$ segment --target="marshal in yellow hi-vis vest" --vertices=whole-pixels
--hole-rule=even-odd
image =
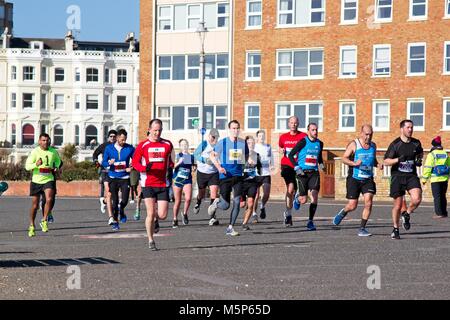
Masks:
[[[425,183],[431,176],[431,183],[438,182],[443,182],[449,180],[450,164],[450,158],[447,153],[447,152],[441,149],[435,149],[427,155],[423,170],[422,179],[422,183]]]

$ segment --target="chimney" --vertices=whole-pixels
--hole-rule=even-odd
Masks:
[[[9,29],[10,28],[6,27],[2,35],[2,48],[5,49],[10,47],[10,40],[12,36],[9,31]]]
[[[66,35],[65,38],[65,50],[68,51],[73,51],[74,47],[74,38],[71,30],[69,30]]]
[[[130,32],[129,34],[128,32],[125,42],[129,43],[129,47],[128,52],[135,52],[136,48],[136,43],[135,36],[134,32]]]

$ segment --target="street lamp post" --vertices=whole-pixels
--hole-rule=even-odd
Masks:
[[[205,22],[204,21],[200,21],[196,32],[198,33],[200,40],[201,45],[200,58],[200,70],[199,74],[200,82],[200,93],[199,116],[199,128],[201,131],[203,127],[204,128],[203,118],[204,100],[204,89],[205,67],[205,56],[204,45],[207,29],[205,26]],[[203,133],[202,135],[202,142],[203,140]]]

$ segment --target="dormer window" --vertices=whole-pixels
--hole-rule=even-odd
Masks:
[[[44,49],[44,45],[42,41],[34,41],[30,42],[30,47],[31,49],[42,50]]]

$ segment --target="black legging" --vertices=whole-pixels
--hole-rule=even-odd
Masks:
[[[437,182],[431,183],[433,198],[434,198],[434,202],[435,214],[438,215],[442,216],[446,216],[448,215],[447,210],[447,200],[446,196],[448,185],[448,181],[443,181],[445,182]]]
[[[122,211],[124,210],[128,203],[129,195],[130,190],[129,179],[112,179],[110,183],[109,182],[110,191],[112,199],[112,204],[114,219],[118,220],[117,219],[119,212],[119,189],[121,192],[121,198],[120,207]]]

